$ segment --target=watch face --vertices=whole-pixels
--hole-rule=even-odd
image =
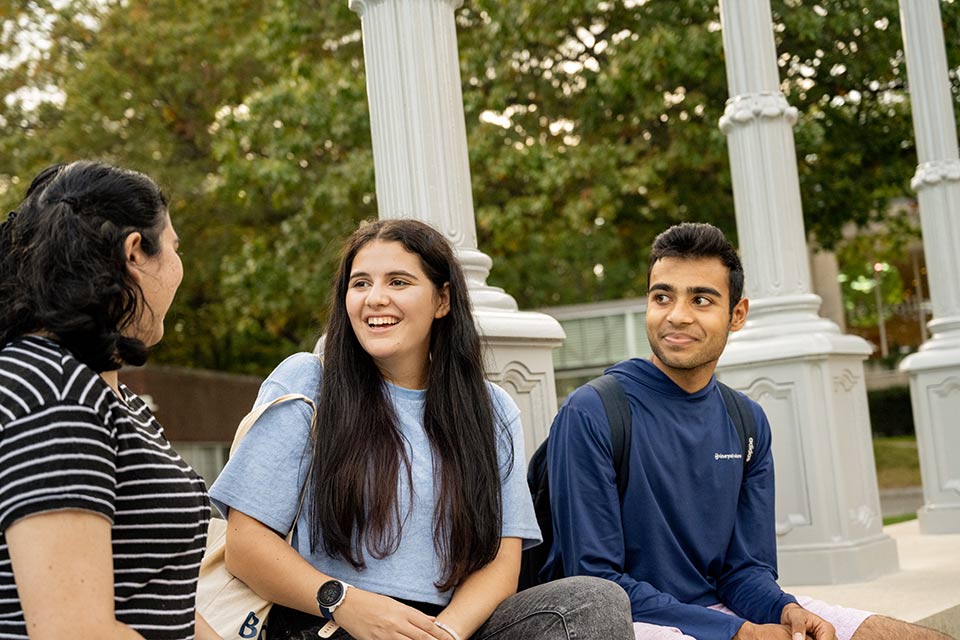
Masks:
[[[339,581],[335,580],[330,580],[323,584],[318,592],[317,597],[319,604],[324,607],[329,607],[339,602],[344,592],[343,584]]]

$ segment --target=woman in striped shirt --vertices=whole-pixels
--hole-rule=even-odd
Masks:
[[[183,639],[216,637],[195,614],[195,590],[211,510],[202,479],[173,451],[146,403],[118,382],[117,371],[123,364],[142,365],[148,349],[162,338],[164,316],[183,277],[177,236],[171,224],[164,195],[148,176],[99,163],[83,161],[47,168],[35,178],[19,208],[0,226],[0,638]]]

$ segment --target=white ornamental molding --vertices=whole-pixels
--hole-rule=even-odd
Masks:
[[[797,108],[790,106],[782,92],[761,92],[757,93],[739,95],[728,100],[724,113],[719,122],[719,127],[724,133],[729,135],[735,128],[746,125],[755,120],[784,118],[792,127],[797,121],[799,113]]]
[[[960,160],[956,159],[949,160],[940,160],[921,163],[918,167],[914,176],[911,180],[911,187],[917,191],[945,182],[952,181],[960,181]]]
[[[952,376],[942,381],[940,384],[930,386],[930,390],[942,398],[946,398],[953,394],[960,393],[960,378]]]
[[[368,7],[384,2],[386,0],[348,0],[348,8],[362,17]],[[438,0],[438,1],[448,5],[455,10],[461,7],[463,3],[463,0]]]
[[[545,372],[534,372],[527,365],[522,362],[514,360],[507,363],[501,372],[495,373],[488,375],[488,379],[502,386],[510,386],[515,390],[517,394],[528,394],[539,386],[545,384],[546,375]]]
[[[858,524],[865,529],[871,529],[875,524],[879,522],[880,517],[878,513],[866,505],[860,505],[859,507],[849,510],[848,515],[851,521]]]
[[[855,375],[850,369],[844,369],[840,375],[834,377],[834,391],[843,391],[849,393],[856,385],[859,381],[859,377]]]

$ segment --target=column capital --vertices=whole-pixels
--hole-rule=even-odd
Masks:
[[[735,127],[744,125],[761,118],[783,118],[792,126],[796,124],[799,112],[797,108],[790,105],[782,92],[759,92],[739,95],[727,100],[725,110],[719,121],[719,127],[725,134],[729,134]]]
[[[915,173],[911,181],[911,186],[914,190],[918,191],[949,181],[960,181],[960,159],[952,159],[948,160],[938,160],[926,162],[919,164]]]
[[[348,0],[348,8],[362,17],[369,6],[384,1],[382,0]],[[463,0],[434,0],[436,1],[448,5],[455,10],[459,8],[463,5]]]

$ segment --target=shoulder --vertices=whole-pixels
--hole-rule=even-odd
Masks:
[[[276,367],[263,383],[258,403],[272,398],[264,397],[265,390],[272,388],[283,393],[299,393],[309,397],[315,397],[322,379],[322,364],[319,358],[313,353],[301,352],[289,356]]]
[[[606,413],[599,392],[589,384],[584,384],[570,393],[562,404],[558,413],[558,418],[563,417],[565,422],[571,420],[586,420],[590,422],[596,422],[601,416],[605,418]]]
[[[561,406],[551,426],[549,439],[551,448],[561,447],[577,450],[584,446],[597,447],[610,447],[610,429],[607,419],[607,415],[598,391],[589,385],[582,385],[569,394]]]
[[[11,341],[0,350],[0,376],[6,393],[0,394],[0,406],[7,409],[0,413],[6,417],[31,413],[48,406],[66,404],[86,406],[103,413],[117,399],[101,376],[79,361],[67,350],[53,340],[37,337],[23,337]]]
[[[745,393],[741,391],[724,384],[718,380],[717,383],[718,390],[725,386],[733,392],[740,401],[742,406],[749,410],[758,429],[769,429],[768,419],[761,405]]]

